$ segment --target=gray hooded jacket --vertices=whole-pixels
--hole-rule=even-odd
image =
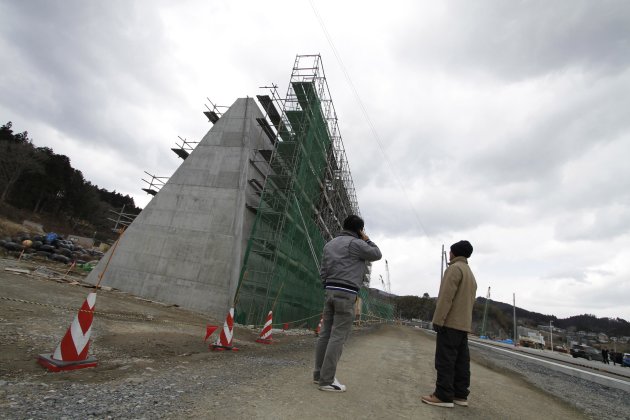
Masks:
[[[324,247],[320,274],[322,281],[327,288],[335,287],[346,288],[358,292],[363,282],[363,278],[366,272],[366,261],[376,261],[381,259],[382,255],[380,250],[375,243],[370,240],[366,242],[358,237],[356,233],[344,230],[336,237],[327,243]]]

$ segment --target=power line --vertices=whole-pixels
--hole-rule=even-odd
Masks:
[[[379,135],[355,86],[344,64],[342,59],[335,46],[331,36],[327,30],[323,20],[314,5],[313,0],[308,0],[314,13],[340,67],[348,84],[350,87],[368,125],[373,137],[377,144],[380,151],[396,182],[403,193],[417,222],[424,234],[428,236],[427,232],[416,211],[403,184],[394,170],[390,160],[386,154]]]

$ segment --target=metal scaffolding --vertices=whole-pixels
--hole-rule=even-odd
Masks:
[[[247,246],[235,300],[237,322],[249,324],[261,323],[269,310],[274,310],[274,322],[293,322],[297,325],[315,326],[319,320],[324,295],[319,276],[319,267],[324,244],[341,230],[343,220],[350,214],[359,214],[356,195],[338,124],[338,120],[327,83],[320,55],[297,55],[295,61],[286,97],[280,100],[274,85],[271,96],[257,96],[269,121],[258,121],[261,128],[272,140],[274,148],[269,158],[269,171],[262,189],[258,206],[254,209],[256,218]]]
[[[150,181],[143,178],[142,181],[147,184],[147,187],[141,189],[148,194],[155,196],[159,191],[166,183],[170,177],[160,177],[156,176],[144,171],[145,174],[152,178]]]

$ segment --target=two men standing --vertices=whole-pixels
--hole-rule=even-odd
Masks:
[[[364,222],[359,216],[351,215],[344,220],[342,233],[325,245],[321,265],[320,274],[325,290],[325,299],[322,328],[316,346],[313,379],[321,391],[346,392],[346,386],[340,383],[335,376],[337,364],[342,353],[343,346],[350,333],[354,318],[355,304],[366,270],[366,261],[378,261],[382,256],[381,251],[364,233]],[[468,241],[459,241],[451,246],[449,266],[442,279],[432,325],[437,334],[435,360],[437,375],[435,391],[430,395],[421,397],[423,402],[435,406],[452,407],[456,404],[467,407],[470,382],[470,360],[467,335],[471,331],[472,313],[477,287],[475,278],[467,262],[474,249]]]

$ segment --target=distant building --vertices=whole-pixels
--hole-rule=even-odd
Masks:
[[[565,330],[561,328],[559,328],[553,325],[550,326],[549,324],[539,324],[537,327],[538,330],[547,332],[547,334],[550,330],[553,331],[555,333],[563,333]]]
[[[521,326],[517,326],[517,333],[520,344],[526,346],[537,347],[544,348],[545,344],[544,337],[536,330],[535,330]]]

